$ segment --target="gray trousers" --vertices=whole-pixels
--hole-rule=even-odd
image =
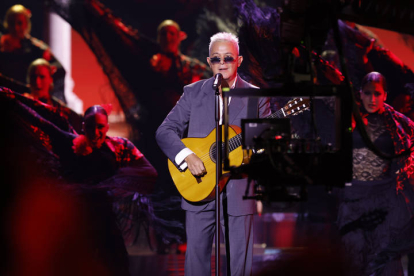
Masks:
[[[211,259],[213,239],[215,234],[215,210],[206,210],[198,212],[186,211],[186,223],[187,245],[185,260],[185,275],[190,276],[211,276]],[[251,275],[253,254],[253,215],[233,216],[227,215],[223,217],[222,211],[220,216],[222,232],[224,239],[231,252],[226,252],[227,262],[227,276],[234,275],[240,276]],[[228,224],[228,231],[226,230]]]

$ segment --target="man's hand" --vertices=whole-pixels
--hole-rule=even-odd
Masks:
[[[186,162],[191,173],[195,176],[202,176],[206,174],[207,173],[205,168],[204,164],[200,158],[194,154],[190,154],[185,158],[185,162]]]

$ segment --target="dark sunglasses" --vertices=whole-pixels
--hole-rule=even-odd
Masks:
[[[221,58],[217,57],[211,57],[210,59],[210,63],[214,65],[217,64],[221,63]],[[234,58],[230,56],[226,56],[225,58],[224,56],[224,63],[231,63],[235,61],[235,59]]]

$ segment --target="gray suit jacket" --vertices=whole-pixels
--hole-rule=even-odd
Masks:
[[[193,137],[202,138],[207,136],[215,127],[215,92],[212,86],[214,78],[199,81],[184,87],[184,92],[179,101],[159,127],[156,133],[156,137],[157,143],[170,160],[174,162],[176,156],[185,146],[180,140],[184,137],[184,133],[188,130],[187,137]],[[247,182],[246,178],[245,179],[231,180],[226,186],[225,193],[222,193],[222,198],[227,198],[227,208],[228,214],[236,216],[240,215],[253,214],[255,210],[255,204],[254,200],[242,200],[246,188]],[[241,118],[247,118],[247,98],[232,97],[229,107],[229,124],[234,125],[241,126]],[[206,209],[214,209],[214,201],[202,204],[199,203],[195,204],[182,199],[182,209],[192,211],[198,211]],[[270,115],[269,98],[260,98],[258,106],[258,117],[264,117]],[[235,88],[253,88],[255,87],[242,80],[238,75]]]

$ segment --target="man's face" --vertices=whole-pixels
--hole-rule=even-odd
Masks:
[[[387,94],[384,90],[383,86],[381,83],[373,82],[368,82],[363,88],[361,92],[361,99],[364,106],[368,113],[374,113],[381,109],[384,105],[385,99],[386,101]]]
[[[26,33],[27,35],[28,29],[28,22],[26,16],[20,13],[18,14],[13,15],[8,25],[10,25],[8,27],[10,34],[14,37],[21,39],[25,38]]]
[[[49,98],[50,96],[49,92],[51,88],[53,81],[49,68],[45,66],[40,65],[40,66],[35,67],[30,76],[30,86],[32,95],[37,99],[42,98]]]
[[[226,41],[217,41],[211,46],[210,55],[207,59],[207,61],[210,66],[215,76],[218,73],[220,73],[223,75],[223,79],[230,83],[236,78],[237,74],[237,69],[241,64],[243,58],[242,56],[238,56],[238,52],[236,47],[233,43]]]
[[[162,51],[167,53],[171,53],[175,54],[178,52],[180,43],[181,42],[180,33],[178,29],[175,26],[171,25],[167,25],[160,30],[158,34],[159,43]]]
[[[96,114],[88,116],[84,123],[84,131],[87,138],[90,144],[93,148],[100,148],[104,142],[106,137],[106,133],[108,132],[109,128],[108,120],[106,115],[100,113],[96,113]]]

